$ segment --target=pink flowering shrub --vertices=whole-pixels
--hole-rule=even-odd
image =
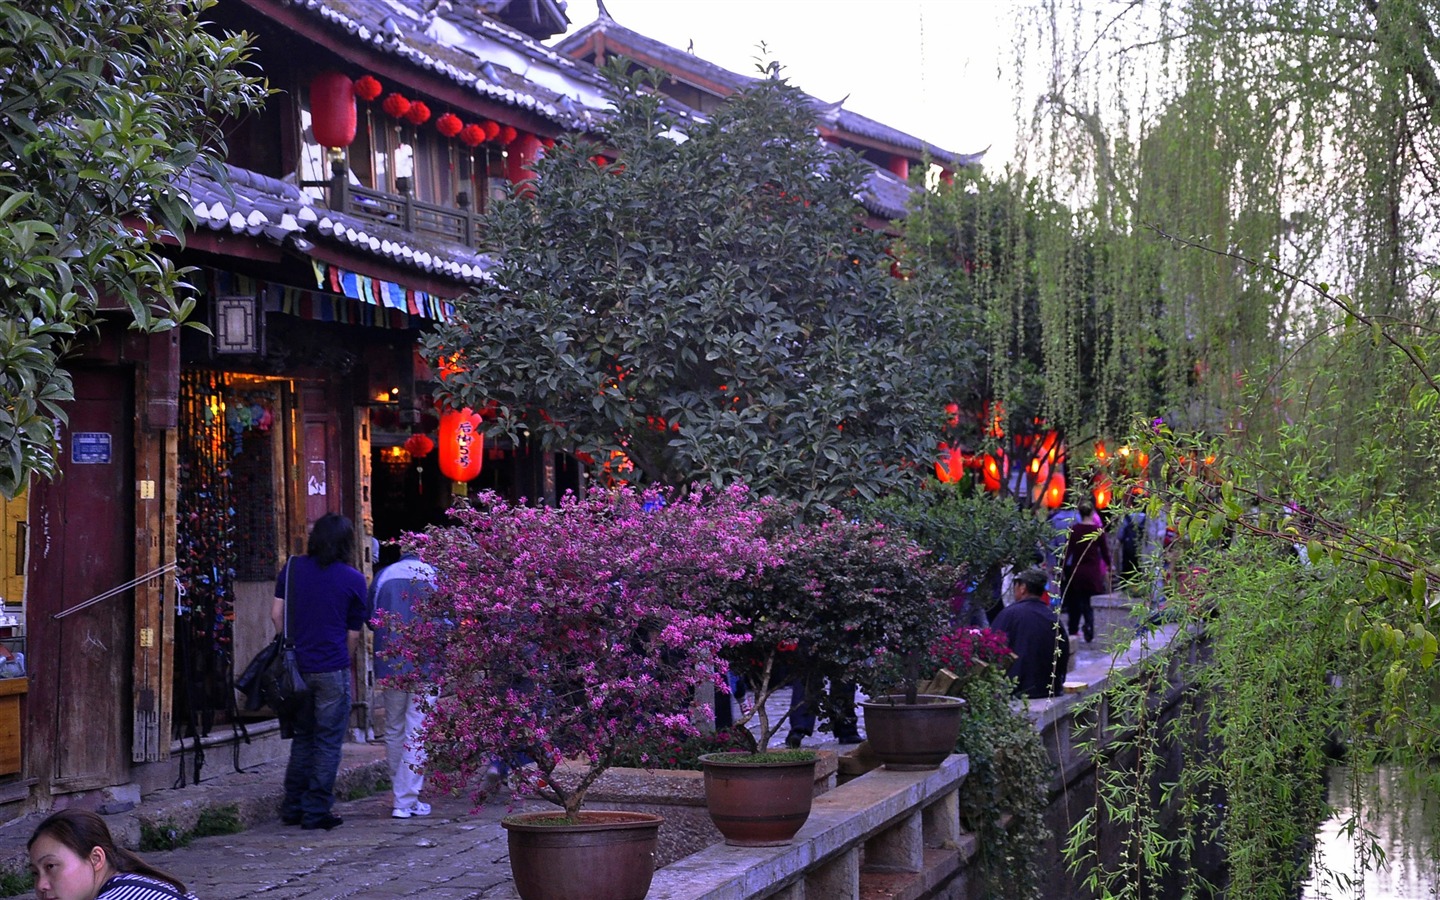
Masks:
[[[797,506],[763,499],[758,505],[765,514],[765,532],[781,561],[731,585],[720,596],[718,610],[742,624],[752,640],[725,650],[733,671],[745,679],[753,695],[753,705],[736,724],[759,718],[760,747],[765,748],[789,716],[770,722],[765,701],[793,680],[859,683],[869,689],[874,683],[876,660],[925,648],[941,630],[949,612],[945,600],[956,576],[952,570],[938,564],[902,530],[833,513],[813,522],[801,521]]]
[[[481,778],[495,760],[512,767],[517,791],[534,793],[562,807],[573,822],[593,781],[612,764],[617,744],[696,731],[691,721],[693,689],[702,681],[725,673],[722,651],[749,638],[730,617],[712,611],[712,601],[734,580],[773,564],[766,541],[758,536],[759,513],[747,504],[745,489],[695,493],[685,498],[628,489],[568,497],[557,507],[517,507],[490,492],[451,512],[455,523],[408,536],[408,541],[437,571],[437,591],[417,607],[413,622],[395,627],[399,657],[429,671],[440,697],[428,717],[422,736],[434,785],[443,790],[469,790],[477,802],[484,800]],[[580,760],[581,767],[556,768],[565,759]]]
[[[961,627],[935,641],[930,648],[930,667],[932,671],[945,668],[958,677],[962,686],[972,680],[988,667],[999,667],[1000,671],[1005,671],[1013,657],[1004,633],[986,628]]]

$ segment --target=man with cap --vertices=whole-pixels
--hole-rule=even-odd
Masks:
[[[1045,596],[1047,577],[1042,569],[1033,566],[1014,577],[1015,602],[1005,608],[996,618],[991,628],[1005,633],[1010,650],[1017,655],[1006,674],[1016,682],[1015,695],[1038,699],[1062,694],[1070,655],[1070,646],[1067,634]]]

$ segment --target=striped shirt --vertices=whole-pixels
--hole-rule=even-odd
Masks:
[[[106,880],[95,900],[198,900],[192,892],[181,893],[174,886],[167,882],[136,873],[120,873]]]

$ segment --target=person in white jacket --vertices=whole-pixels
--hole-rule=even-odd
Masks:
[[[394,794],[392,817],[401,819],[429,815],[432,807],[418,798],[425,781],[423,770],[425,758],[417,736],[424,720],[423,693],[384,689],[380,692],[385,715],[384,735]],[[399,661],[387,658],[385,651],[388,634],[384,624],[385,613],[406,621],[411,619],[415,600],[423,593],[434,589],[436,572],[433,567],[421,561],[412,553],[405,553],[398,561],[383,569],[376,577],[372,586],[373,606],[376,611],[374,644],[376,653],[375,674],[379,678],[402,673],[406,667]]]

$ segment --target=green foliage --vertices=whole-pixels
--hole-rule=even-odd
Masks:
[[[31,474],[55,474],[55,422],[65,420],[61,404],[72,397],[71,380],[60,361],[95,318],[102,297],[128,311],[137,329],[160,332],[188,318],[195,302],[176,295],[182,274],[152,244],[162,234],[182,235],[194,214],[172,182],[187,165],[212,163],[224,152],[219,116],[241,114],[259,104],[264,90],[260,80],[246,74],[246,38],[215,38],[202,30],[200,17],[208,2],[55,0],[37,11],[35,3],[0,2],[0,183],[0,477],[0,492],[9,497],[24,488]]]
[[[701,769],[699,757],[707,753],[737,751],[750,752],[755,750],[756,743],[754,735],[742,726],[733,726],[726,730],[710,732],[703,731],[695,735],[679,735],[672,733],[655,733],[617,746],[611,765],[623,767],[668,770],[697,770]]]
[[[138,849],[143,852],[167,851],[177,849],[188,845],[194,837],[192,832],[179,826],[172,818],[158,821],[140,821],[140,839]]]
[[[955,567],[966,580],[976,583],[995,577],[1003,566],[1029,563],[1037,550],[1050,535],[1050,527],[1028,509],[1021,508],[1010,499],[974,490],[974,484],[945,484],[928,481],[922,490],[905,495],[892,494],[867,507],[866,512],[882,522],[902,529],[939,560]]]
[[[920,364],[929,326],[923,307],[893,295],[882,234],[864,227],[855,197],[864,172],[858,161],[817,141],[809,102],[770,68],[771,75],[727,101],[708,122],[685,122],[683,140],[672,129],[677,125],[642,82],[617,75],[617,111],[604,140],[617,163],[596,165],[596,146],[578,138],[563,140],[536,165],[538,179],[493,213],[486,234],[500,262],[489,285],[457,302],[457,318],[423,342],[428,359],[456,353],[463,370],[447,377],[444,389],[452,403],[500,406],[490,431],[603,460],[623,451],[641,482],[678,486],[744,481],[760,493],[789,497],[813,509],[855,496],[870,498],[902,480],[904,460],[930,457],[945,372]]]
[[[27,895],[33,891],[35,882],[34,874],[27,870],[13,870],[7,866],[0,866],[0,895],[7,896]]]
[[[979,666],[957,694],[967,701],[956,750],[969,755],[970,771],[958,795],[963,824],[978,835],[978,853],[975,863],[987,891],[983,895],[1001,900],[1040,900],[1045,879],[1042,859],[1051,837],[1044,815],[1049,802],[1049,788],[1053,767],[1035,727],[1022,708],[1010,702],[1012,683],[1006,678],[1003,666]]]
[[[234,804],[202,808],[199,814],[192,832],[193,837],[200,837],[235,834],[244,830],[245,826],[240,817],[238,806]]]

